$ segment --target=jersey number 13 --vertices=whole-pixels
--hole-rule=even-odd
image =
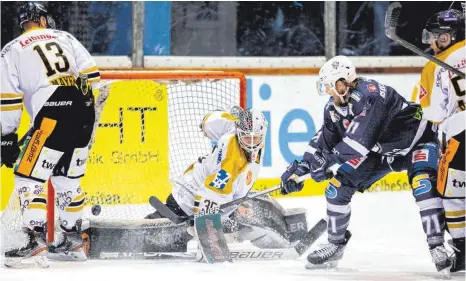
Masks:
[[[57,73],[57,71],[61,73],[68,71],[70,66],[69,62],[66,56],[64,55],[63,50],[59,44],[55,42],[51,42],[44,45],[47,51],[53,52],[55,56],[60,60],[55,63],[53,68],[46,56],[40,45],[33,46],[33,50],[37,52],[41,59],[47,71],[46,73],[47,77],[49,77]]]

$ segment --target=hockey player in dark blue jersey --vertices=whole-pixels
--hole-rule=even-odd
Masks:
[[[282,176],[281,190],[282,194],[300,191],[304,185],[291,180],[295,176],[301,176],[309,173],[316,182],[331,179],[325,191],[327,202],[328,228],[328,244],[309,254],[307,268],[336,266],[351,235],[347,229],[349,224],[351,198],[356,191],[363,191],[390,172],[407,170],[414,197],[420,210],[420,214],[430,251],[438,270],[448,274],[452,261],[444,246],[445,215],[441,200],[436,191],[438,152],[436,126],[422,118],[422,110],[420,106],[409,102],[389,86],[357,76],[354,65],[347,57],[337,56],[326,62],[320,70],[317,88],[320,95],[332,95],[324,111],[324,125],[311,140],[302,160],[293,162]]]

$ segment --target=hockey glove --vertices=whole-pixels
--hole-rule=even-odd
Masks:
[[[300,177],[309,173],[309,164],[305,161],[295,161],[290,164],[285,172],[281,175],[280,191],[282,195],[284,195],[302,190],[305,181],[298,183],[292,178],[292,176]]]
[[[81,75],[76,79],[76,85],[77,87],[85,96],[89,94],[92,95],[92,87],[88,79],[88,76],[85,74]]]
[[[317,152],[313,154],[306,152],[304,156],[305,160],[310,162],[310,173],[313,180],[317,182],[321,182],[331,178],[334,176],[334,172],[329,168],[338,166],[341,164],[338,158],[334,154],[328,153]]]
[[[18,135],[15,133],[10,133],[10,134],[3,136],[2,135],[1,144],[1,163],[2,167],[4,165],[9,168],[13,168],[14,163],[15,163],[20,151],[18,143]]]

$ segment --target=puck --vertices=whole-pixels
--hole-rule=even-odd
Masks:
[[[94,205],[91,210],[93,215],[98,216],[100,214],[101,210],[101,206],[99,205]]]

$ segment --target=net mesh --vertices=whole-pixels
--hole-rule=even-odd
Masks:
[[[225,72],[214,75],[200,72],[185,77],[180,73],[173,74],[173,78],[165,72],[160,79],[155,74],[151,80],[145,75],[143,80],[136,77],[129,79],[103,79],[99,97],[96,103],[97,113],[96,132],[87,163],[86,175],[82,180],[81,185],[86,194],[86,205],[84,211],[84,220],[135,220],[142,219],[148,214],[154,211],[147,202],[150,195],[155,195],[164,200],[171,191],[171,181],[176,177],[182,175],[186,168],[200,157],[210,152],[213,144],[200,131],[199,125],[206,114],[214,110],[223,109],[228,110],[237,105],[245,106],[239,102],[244,99],[245,80],[237,75],[224,77]],[[0,218],[2,251],[23,245],[26,237],[21,233],[22,222],[18,196],[13,191],[9,203]],[[95,205],[100,205],[102,212],[97,216],[91,214],[91,207]]]

